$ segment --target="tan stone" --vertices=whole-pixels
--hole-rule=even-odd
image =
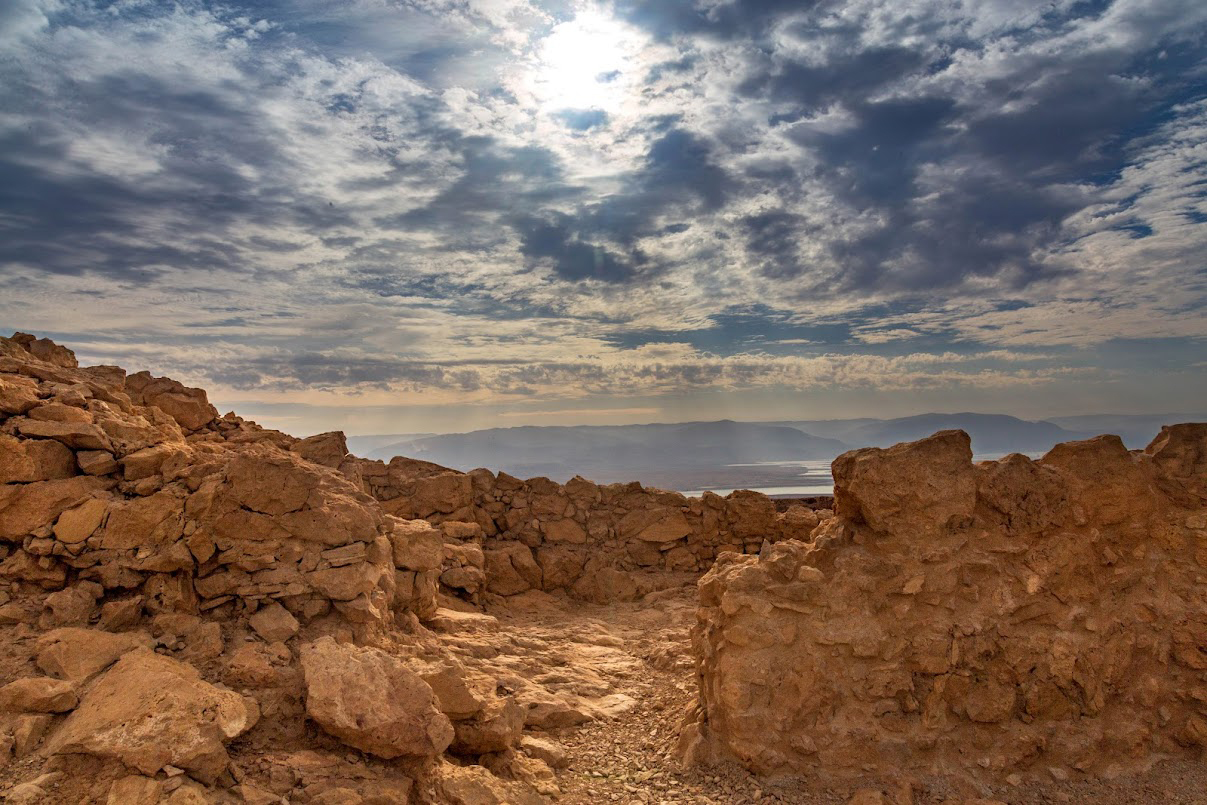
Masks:
[[[587,535],[581,526],[572,519],[563,519],[550,522],[543,523],[544,536],[548,541],[557,543],[584,544],[587,540]]]
[[[441,566],[443,547],[443,538],[440,531],[424,520],[403,520],[399,518],[391,518],[393,527],[390,536],[395,567],[416,571],[438,570]]]
[[[490,592],[500,595],[513,595],[529,589],[542,589],[542,573],[529,548],[521,543],[501,543],[499,548],[483,551],[485,563],[486,585]]]
[[[19,440],[9,435],[0,433],[0,483],[24,483],[68,478],[74,475],[75,460],[71,451],[60,442],[43,440]]]
[[[75,450],[111,450],[110,440],[96,424],[29,420],[25,420],[16,426],[23,437],[41,439],[53,439]]]
[[[569,767],[569,758],[565,748],[555,740],[528,735],[524,735],[521,740],[519,746],[522,751],[529,756],[543,761],[550,767],[554,769],[563,769]]]
[[[835,500],[839,515],[853,522],[864,522],[877,531],[898,531],[909,527],[921,536],[936,533],[952,524],[971,517],[976,502],[976,482],[969,436],[961,431],[944,431],[922,440],[885,449],[867,448],[846,453],[834,460]]]
[[[153,645],[150,637],[144,633],[129,633],[115,634],[96,630],[68,627],[48,632],[37,640],[36,665],[43,671],[52,676],[78,683],[83,683],[105,669],[125,654],[140,647]]]
[[[287,640],[297,633],[299,627],[299,623],[296,618],[278,603],[274,602],[258,610],[250,617],[249,622],[252,628],[263,638],[269,642],[282,642]]]
[[[437,701],[431,687],[399,660],[379,650],[338,644],[329,636],[301,647],[301,662],[305,678],[307,715],[325,731],[356,748],[387,759],[404,756],[436,756],[447,748],[453,737],[453,730],[448,718],[437,709]]]
[[[127,654],[87,691],[79,705],[54,735],[47,749],[52,753],[83,753],[116,759],[144,774],[153,776],[169,764],[183,769],[204,780],[212,780],[225,770],[229,762],[224,744],[251,729],[260,715],[254,701],[204,682],[194,668],[143,648]]]
[[[483,674],[469,670],[454,660],[450,660],[421,663],[415,663],[410,666],[432,689],[437,698],[439,709],[453,721],[472,718],[482,712],[489,702],[494,699],[496,684],[493,679]]]
[[[1040,761],[1046,768],[1109,775],[1146,768],[1157,745],[1199,750],[1188,730],[1205,695],[1184,673],[1207,668],[1207,629],[1202,628],[1197,526],[1205,506],[1189,491],[1207,472],[1207,427],[1170,428],[1152,452],[1127,451],[1115,436],[1059,445],[1038,462],[1019,454],[973,466],[965,433],[946,433],[886,450],[857,450],[835,461],[837,512],[811,532],[811,542],[766,542],[757,557],[723,552],[698,585],[700,606],[693,635],[700,699],[683,726],[680,752],[689,763],[736,760],[759,774],[808,774],[822,768],[829,779],[866,779],[869,774],[931,773],[936,768],[981,784]],[[1154,455],[1170,451],[1160,466]]]
[[[105,475],[115,472],[119,466],[112,453],[101,450],[87,450],[76,452],[76,461],[81,471],[88,475]]]
[[[526,710],[518,704],[513,696],[495,698],[488,702],[483,711],[473,718],[454,722],[455,737],[451,746],[451,751],[461,754],[479,755],[484,753],[504,751],[514,746],[519,742],[525,722]]]
[[[175,420],[186,431],[197,431],[218,417],[217,411],[209,404],[206,393],[202,389],[189,388],[169,378],[155,378],[145,371],[126,377],[126,389],[133,399],[145,405],[157,407]]]
[[[29,677],[14,681],[0,688],[0,710],[40,713],[59,713],[74,709],[78,702],[74,684],[70,682],[46,677]]]
[[[174,444],[166,443],[144,448],[125,455],[121,460],[123,471],[123,477],[128,481],[135,481],[159,474],[163,466],[168,459],[181,453],[183,448]]]
[[[301,439],[290,447],[290,451],[298,454],[309,461],[329,467],[338,469],[344,461],[348,454],[348,450],[344,434],[338,430]]]
[[[183,537],[184,519],[184,501],[169,491],[164,491],[144,498],[135,498],[111,504],[101,543],[102,548],[112,550],[163,549]]]
[[[28,378],[10,375],[0,376],[0,414],[11,415],[22,415],[39,403],[39,399],[36,382]]]
[[[542,805],[546,800],[533,789],[520,783],[503,781],[480,766],[457,766],[445,763],[440,765],[435,774],[436,783],[443,800],[451,805]]]
[[[89,412],[80,408],[56,402],[46,402],[30,410],[26,415],[33,420],[68,423],[90,423],[94,420]]]
[[[162,791],[162,783],[155,779],[140,775],[129,775],[116,780],[111,784],[107,798],[106,805],[160,805]]]
[[[94,533],[101,525],[108,511],[108,505],[104,500],[93,498],[74,508],[63,512],[59,517],[54,526],[54,532],[56,539],[67,544],[74,544],[81,543]]]
[[[22,485],[0,485],[0,541],[19,541],[25,536],[44,526],[49,526],[62,512],[83,502],[108,485],[104,479],[76,476],[68,479],[47,481]]]

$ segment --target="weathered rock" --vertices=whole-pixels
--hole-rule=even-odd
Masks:
[[[470,671],[454,660],[449,660],[411,664],[411,668],[431,687],[437,698],[439,709],[453,721],[472,718],[482,712],[495,697],[496,681],[480,673]]]
[[[301,439],[290,447],[290,451],[298,454],[308,460],[337,470],[348,455],[348,450],[345,435],[338,430]]]
[[[399,518],[391,518],[393,528],[390,535],[395,567],[416,571],[431,571],[441,568],[443,546],[443,537],[440,531],[425,520],[403,520]]]
[[[489,591],[499,595],[513,595],[529,589],[540,589],[542,585],[542,572],[528,547],[521,543],[504,543],[498,548],[484,551],[486,582]]]
[[[59,713],[74,709],[78,702],[74,684],[70,682],[44,677],[29,677],[14,681],[0,688],[0,710],[19,712],[46,713]]]
[[[436,779],[440,796],[451,805],[542,805],[545,801],[536,791],[521,783],[503,781],[482,767],[476,766],[461,767],[446,763],[437,768]]]
[[[110,440],[100,427],[94,424],[82,422],[59,422],[28,419],[18,424],[17,428],[22,437],[33,439],[51,439],[77,450],[111,450]]]
[[[96,611],[96,603],[103,592],[101,585],[88,581],[79,581],[66,589],[50,594],[43,602],[44,613],[41,625],[47,628],[62,626],[86,624]]]
[[[129,775],[116,780],[111,784],[108,794],[106,805],[160,805],[162,792],[162,783],[155,779],[140,775]]]
[[[141,647],[149,647],[153,644],[149,635],[142,633],[128,633],[116,634],[96,630],[67,627],[48,632],[38,639],[36,661],[39,669],[52,676],[78,683],[85,682],[108,667],[125,654]]]
[[[35,440],[20,440],[0,432],[0,483],[48,481],[69,478],[75,474],[75,457],[68,448],[57,441]]]
[[[521,740],[519,745],[521,750],[529,756],[544,761],[551,769],[563,769],[569,767],[569,760],[566,750],[562,745],[551,739],[525,735]]]
[[[249,618],[249,622],[254,631],[267,641],[271,642],[286,641],[298,632],[300,624],[296,618],[278,603],[274,602],[260,609]]]
[[[102,450],[85,450],[76,452],[75,457],[79,468],[84,474],[97,476],[110,474],[117,471],[119,464],[112,453]]]
[[[202,389],[189,388],[169,378],[154,378],[147,372],[140,372],[126,378],[126,390],[134,400],[142,404],[158,408],[171,417],[186,431],[196,431],[208,424],[219,416],[208,400],[206,393]]]
[[[454,723],[455,737],[450,748],[455,753],[475,755],[506,750],[514,746],[519,742],[525,722],[526,709],[520,706],[513,697],[491,699],[481,713],[469,720],[460,720]]]
[[[548,541],[557,543],[582,544],[587,542],[587,534],[578,523],[571,519],[559,519],[544,524],[544,535]]]
[[[0,541],[18,541],[42,527],[51,525],[63,511],[78,505],[109,485],[104,479],[78,476],[60,480],[53,480],[22,485],[0,485]]]
[[[108,504],[103,499],[93,498],[72,509],[67,510],[60,515],[54,525],[54,536],[60,541],[67,544],[78,544],[90,537],[102,524],[108,512]]]
[[[0,414],[11,415],[22,415],[39,403],[37,384],[32,379],[13,375],[0,376]]]
[[[969,436],[961,431],[943,431],[920,441],[887,448],[867,448],[846,453],[834,460],[835,499],[838,513],[851,522],[867,524],[877,531],[899,531],[906,528],[914,529],[921,536],[934,533],[972,516],[976,498],[976,483]]]
[[[453,731],[450,721],[438,708],[436,698],[430,686],[401,662],[379,650],[338,644],[329,636],[301,647],[301,661],[305,678],[307,715],[324,730],[353,747],[387,759],[404,756],[434,757],[444,751],[452,741]]]
[[[1144,767],[1155,753],[1197,752],[1207,739],[1191,726],[1200,715],[1194,700],[1207,664],[1207,624],[1203,623],[1201,523],[1207,530],[1207,513],[1185,485],[1207,475],[1207,430],[1190,427],[1175,435],[1184,441],[1162,466],[1149,458],[1176,439],[1171,433],[1152,453],[1130,453],[1112,436],[1058,446],[1037,462],[1018,455],[973,466],[965,433],[947,433],[885,450],[858,450],[835,461],[837,516],[820,524],[810,543],[787,541],[765,545],[757,558],[724,552],[699,585],[700,608],[693,638],[700,683],[699,706],[682,728],[680,755],[690,762],[737,760],[758,773],[791,774],[823,769],[831,779],[943,767],[951,774],[988,779],[1037,764],[1092,774]]]
[[[185,770],[202,780],[213,781],[230,763],[224,745],[253,727],[260,714],[254,701],[204,682],[194,668],[143,648],[126,655],[89,689],[76,709],[52,737],[47,750],[52,753],[81,753],[116,759],[146,775],[154,775],[169,764]]]

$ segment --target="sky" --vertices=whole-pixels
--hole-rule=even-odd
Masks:
[[[458,431],[507,425],[840,418],[970,410],[1027,417],[1202,410],[1207,388],[1207,4],[1201,1],[803,0],[364,0],[225,3],[59,0],[10,0],[0,5],[0,327],[51,337],[74,348],[82,361],[148,370],[207,388],[218,406],[300,435],[338,428],[353,434]]]

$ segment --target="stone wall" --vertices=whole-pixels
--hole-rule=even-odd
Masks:
[[[724,553],[701,582],[699,621],[693,635],[700,694],[682,735],[681,752],[690,763],[734,759],[758,772],[852,779],[866,774],[951,773],[971,778],[1011,776],[1061,780],[1084,773],[1111,776],[1163,757],[1196,756],[1207,743],[1207,424],[1168,426],[1146,450],[1130,452],[1113,436],[1059,445],[1037,462],[1020,455],[973,465],[967,434],[952,430],[915,443],[848,453],[834,462],[837,516],[818,527],[810,542],[788,541],[764,547],[758,557]]]
[[[220,419],[202,391],[144,373],[128,376],[118,367],[79,367],[70,349],[21,334],[0,340],[0,621],[43,621],[50,625],[85,623],[101,608],[137,607],[152,612],[214,613],[224,617],[277,601],[299,618],[310,619],[334,609],[355,623],[383,622],[393,609],[433,612],[440,564],[440,534],[424,521],[411,523],[388,514],[362,488],[355,464],[323,466],[333,455],[346,456],[341,437],[298,440],[228,415]],[[60,592],[46,599],[46,611],[32,612],[11,601],[26,587]]]
[[[688,498],[678,493],[645,488],[637,482],[602,485],[577,477],[563,485],[541,477],[525,480],[482,469],[463,474],[434,464],[398,457],[389,462],[359,460],[359,473],[367,489],[388,512],[403,518],[422,518],[441,527],[449,541],[443,580],[446,586],[472,597],[483,590],[496,595],[512,595],[531,589],[562,591],[589,601],[630,600],[658,587],[679,583],[708,569],[720,552],[758,552],[764,542],[806,537],[829,513],[797,505],[779,513],[773,500],[753,491],[737,491],[724,498],[708,491],[700,498]]]

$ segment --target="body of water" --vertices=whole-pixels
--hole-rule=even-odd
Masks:
[[[748,489],[770,496],[800,496],[829,495],[833,493],[833,480],[829,460],[808,460],[804,461],[782,461],[726,465],[731,468],[756,467],[764,470],[768,468],[782,468],[785,476],[784,484],[778,485],[739,487],[723,487],[679,491],[688,497],[700,497],[706,490],[725,497],[737,489]],[[1005,453],[990,453],[986,454],[974,454],[973,462],[995,461],[1005,456]],[[1043,453],[1032,453],[1028,456],[1035,459],[1040,457]]]

